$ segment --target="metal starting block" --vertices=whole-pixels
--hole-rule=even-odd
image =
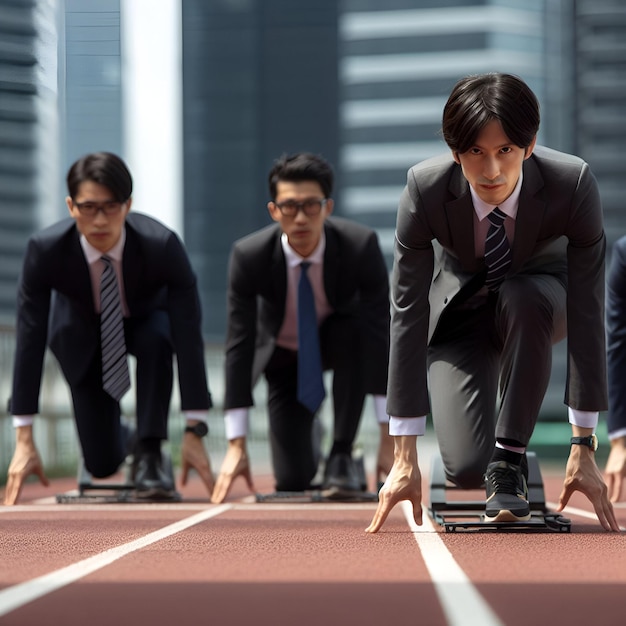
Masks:
[[[378,502],[378,494],[366,491],[333,495],[325,495],[322,489],[313,489],[305,491],[279,491],[267,494],[255,494],[256,503],[353,503],[374,502]]]
[[[506,531],[536,531],[571,532],[571,521],[559,514],[547,510],[542,477],[535,452],[527,452],[528,470],[528,495],[531,517],[528,521],[502,522],[484,522],[485,500],[466,500],[459,497],[464,491],[447,480],[441,457],[436,453],[432,458],[430,480],[430,498],[429,513],[434,521],[448,532],[454,532],[458,530],[483,531],[487,530]]]
[[[77,490],[56,495],[56,502],[60,504],[122,503],[150,503],[156,500],[136,497],[135,488],[132,477],[132,458],[128,457],[120,468],[122,475],[121,479],[117,478],[95,480],[85,467],[83,459],[80,460],[77,475]],[[173,476],[171,459],[168,454],[162,453],[163,470]],[[180,495],[177,491],[173,499],[163,500],[169,502],[176,502],[182,500]]]
[[[362,491],[354,492],[335,492],[322,490],[321,486],[302,491],[278,491],[267,494],[262,494],[256,493],[255,498],[257,503],[353,503],[374,502],[378,502],[378,494],[367,491],[367,480],[365,468],[364,459],[361,454],[354,454],[353,460],[360,484],[362,485]]]

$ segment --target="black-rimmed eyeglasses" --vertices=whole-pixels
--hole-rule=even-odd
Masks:
[[[125,203],[117,201],[111,200],[110,201],[100,202],[87,201],[83,202],[72,202],[83,216],[92,217],[96,215],[100,211],[107,216],[112,216],[118,214]]]
[[[302,210],[306,216],[317,216],[321,211],[322,207],[325,207],[327,203],[327,198],[323,199],[309,199],[299,202],[292,200],[288,200],[275,204],[284,216],[292,217],[297,215],[298,211]]]

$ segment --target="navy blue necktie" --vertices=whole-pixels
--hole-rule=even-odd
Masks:
[[[110,396],[119,401],[124,394],[130,387],[130,380],[124,332],[124,325],[119,288],[114,268],[109,257],[105,255],[100,258],[104,264],[104,268],[101,279],[101,314],[100,319],[101,331],[103,388]]]
[[[301,272],[298,287],[298,367],[297,398],[299,402],[313,413],[317,411],[325,396],[317,320],[313,291],[306,272],[311,263],[301,262]]]
[[[487,267],[487,274],[485,283],[490,291],[497,292],[511,264],[511,252],[504,225],[504,221],[506,216],[497,206],[488,216],[490,224],[485,243],[485,263]]]

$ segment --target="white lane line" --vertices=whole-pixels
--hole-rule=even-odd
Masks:
[[[234,505],[237,510],[252,510],[260,512],[283,511],[289,510],[300,511],[304,510],[333,511],[360,511],[365,510],[374,512],[378,503],[356,503],[348,502],[344,503],[337,501],[335,502],[321,503],[295,503],[253,503],[241,502]]]
[[[211,503],[207,502],[168,503],[164,502],[153,502],[144,504],[134,503],[101,503],[79,504],[46,504],[34,506],[30,502],[29,504],[8,506],[4,507],[0,506],[0,515],[9,515],[15,513],[31,513],[36,515],[43,512],[48,513],[70,513],[80,511],[100,512],[104,511],[109,512],[113,511],[118,512],[122,511],[126,512],[147,511],[205,511]]]
[[[564,514],[572,514],[581,517],[598,521],[597,515],[593,512],[586,511],[575,507],[567,506],[559,513]],[[559,503],[545,502],[548,509],[556,511]]]
[[[231,509],[233,505],[227,504],[211,508],[169,525],[130,542],[115,547],[73,564],[39,577],[4,589],[0,591],[0,617],[36,599],[74,582],[102,568],[131,553],[225,512]]]
[[[184,502],[162,503],[157,502],[145,503],[80,503],[54,504],[32,502],[28,504],[16,505],[4,507],[0,506],[0,515],[6,515],[18,513],[67,512],[88,511],[111,511],[122,512],[174,510],[179,511],[204,511],[210,502]],[[302,502],[276,503],[257,503],[254,496],[250,496],[228,502],[232,507],[238,510],[253,510],[261,512],[292,510],[319,510],[323,511],[350,510],[358,511],[362,510],[375,511],[377,502]]]
[[[412,504],[408,501],[401,502],[404,515],[416,541],[437,593],[449,626],[503,626],[503,624],[484,599],[478,592],[446,547],[432,523],[426,510],[423,511],[423,525],[418,527],[413,518]]]
[[[598,518],[595,512],[591,512],[575,507],[570,506],[566,506],[561,512],[564,516],[568,514],[574,515],[599,522]],[[558,507],[557,503],[550,502],[546,502],[546,506],[550,509],[554,510]],[[622,531],[626,530],[626,528],[620,526],[620,530]],[[613,504],[613,505],[615,509],[615,504]]]

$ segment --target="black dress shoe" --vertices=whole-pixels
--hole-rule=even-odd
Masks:
[[[175,489],[173,476],[164,471],[160,455],[152,452],[143,452],[135,459],[134,468],[134,482],[136,497],[141,499],[164,500],[172,500],[176,499],[177,494]]]
[[[362,491],[361,483],[353,460],[349,453],[336,453],[329,458],[326,465],[322,487],[322,496],[333,499],[340,499],[353,497]]]

